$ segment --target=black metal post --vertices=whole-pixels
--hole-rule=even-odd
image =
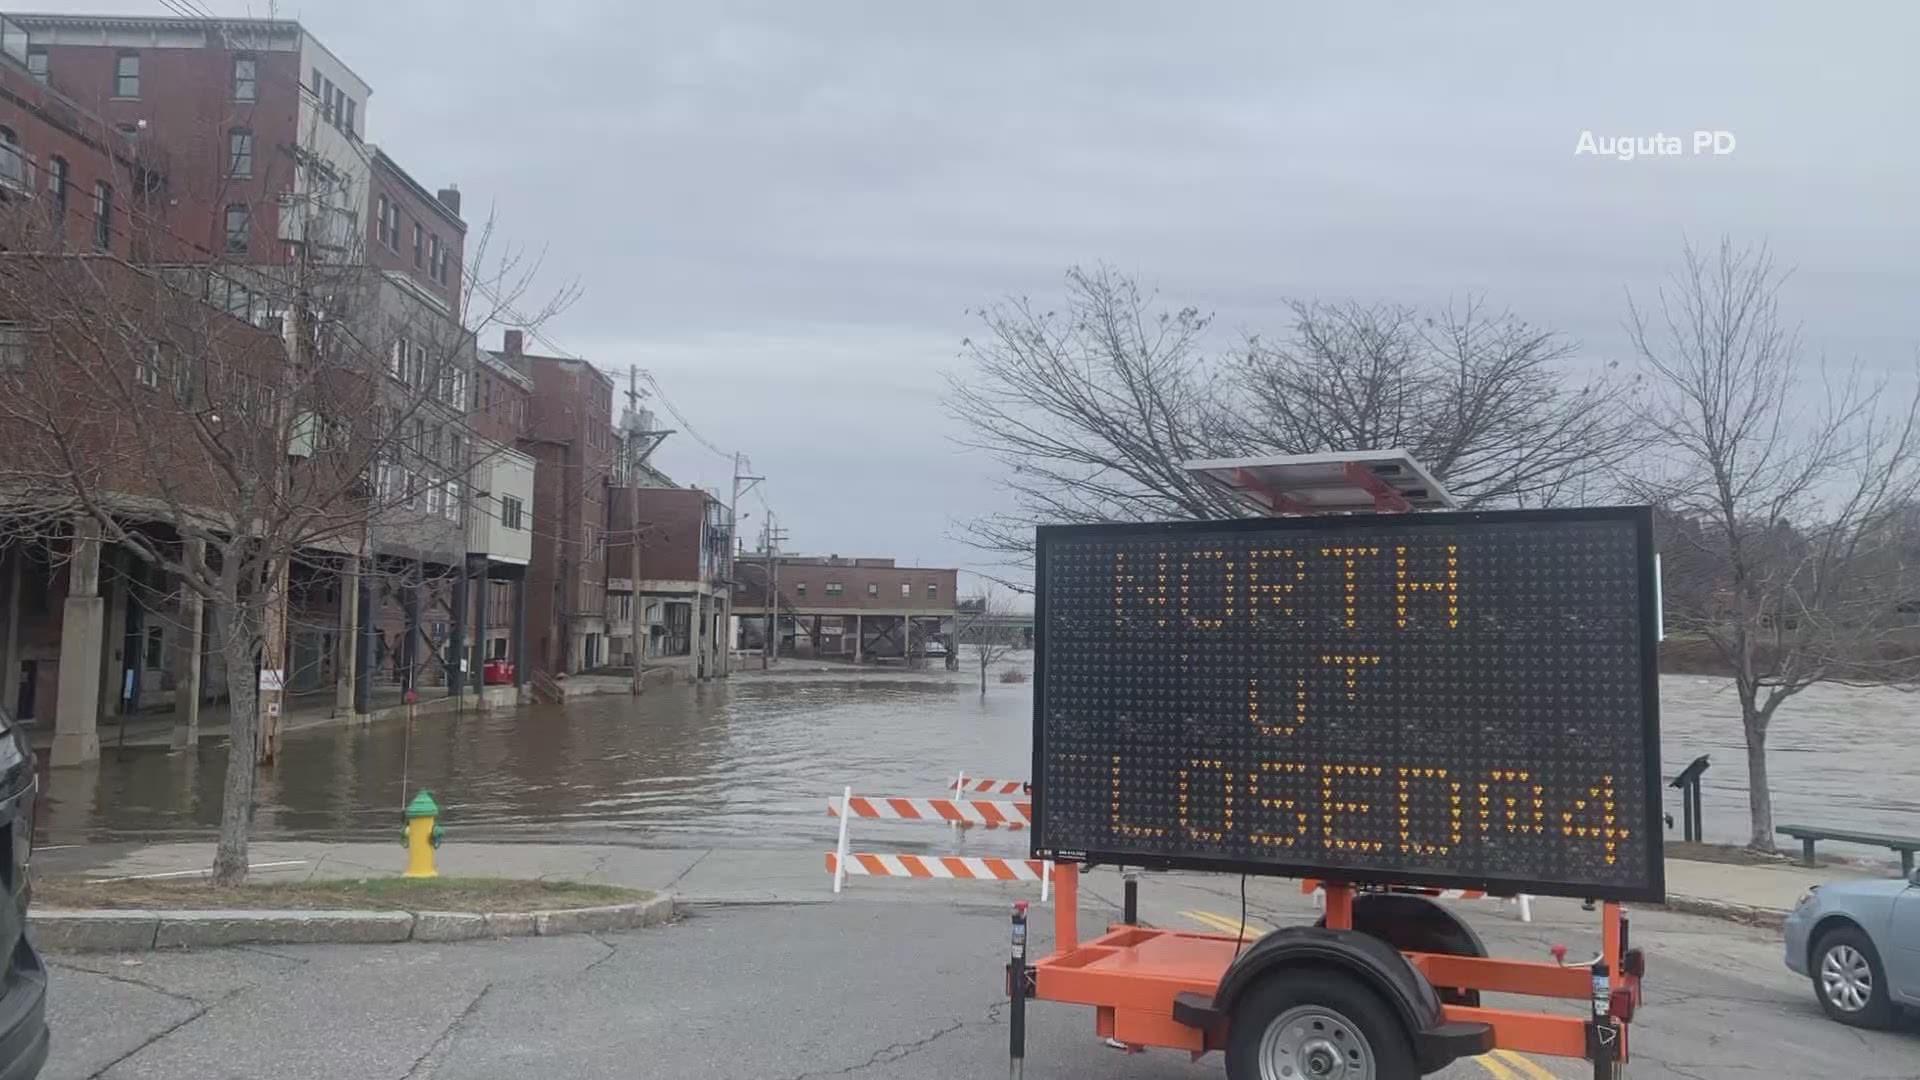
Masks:
[[[443,666],[446,682],[447,695],[459,700],[465,689],[466,661],[466,647],[465,634],[468,610],[469,576],[469,561],[462,555],[450,584],[450,621]]]
[[[1024,1072],[1025,1034],[1025,1010],[1027,994],[1027,918],[1028,902],[1015,901],[1012,919],[1012,937],[1011,958],[1008,968],[1008,986],[1010,995],[1009,1034],[1010,1059],[1009,1070],[1010,1080],[1022,1080]]]
[[[1621,1029],[1611,1017],[1611,983],[1609,966],[1603,960],[1592,964],[1592,1017],[1587,1026],[1587,1056],[1592,1063],[1594,1080],[1618,1080]]]
[[[1704,818],[1702,804],[1702,787],[1700,779],[1696,777],[1691,790],[1692,819],[1694,828],[1693,841],[1698,842],[1703,842],[1704,832]]]
[[[1124,901],[1123,922],[1128,925],[1138,925],[1138,870],[1129,868],[1123,871],[1124,885]]]

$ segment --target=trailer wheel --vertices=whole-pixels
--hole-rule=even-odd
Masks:
[[[1402,1080],[1419,1075],[1408,1032],[1395,1012],[1373,991],[1346,974],[1324,968],[1293,967],[1269,974],[1243,996],[1230,1017],[1226,1061],[1228,1080]]]

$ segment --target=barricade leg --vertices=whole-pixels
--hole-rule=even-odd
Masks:
[[[844,788],[841,806],[836,850],[837,854],[833,888],[834,894],[839,894],[842,890],[847,874],[847,860],[849,856],[849,829],[851,790],[850,785]]]

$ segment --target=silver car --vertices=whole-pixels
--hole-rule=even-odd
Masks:
[[[1901,1007],[1920,1009],[1920,869],[1909,879],[1862,879],[1817,886],[1804,897],[1785,922],[1785,962],[1791,970],[1811,977],[1815,994],[1826,1013],[1835,1020],[1855,1026],[1880,1028],[1893,1024]]]

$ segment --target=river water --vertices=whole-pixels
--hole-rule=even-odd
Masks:
[[[287,735],[281,765],[262,776],[257,820],[260,837],[364,837],[398,833],[403,793],[428,787],[445,807],[447,827],[469,833],[668,846],[817,846],[834,840],[825,800],[850,783],[857,793],[938,796],[960,768],[976,776],[1023,779],[1030,773],[1031,684],[991,684],[984,698],[967,675],[933,672],[922,678],[797,674],[657,689],[637,700],[623,695],[579,699],[570,705],[419,719],[409,736],[405,723],[310,728]],[[1771,751],[1776,819],[1908,834],[1920,833],[1920,698],[1891,690],[1822,686],[1785,704],[1775,720]],[[208,836],[217,826],[226,746],[212,742],[191,755],[157,748],[107,749],[97,766],[51,772],[41,820],[47,842]],[[1703,795],[1708,840],[1740,842],[1747,836],[1745,767],[1736,701],[1724,680],[1668,675],[1663,681],[1663,774],[1670,776],[1701,752],[1713,756]],[[944,828],[865,822],[857,825],[859,845],[888,850],[948,850],[955,837]],[[968,851],[1007,854],[1021,849],[1022,834],[976,834],[964,839]],[[1679,819],[1678,797],[1667,790],[1667,810]]]

